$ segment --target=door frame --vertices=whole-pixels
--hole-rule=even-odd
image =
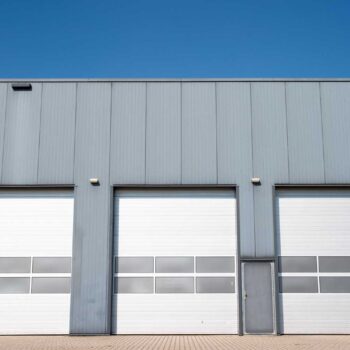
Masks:
[[[276,294],[277,296],[276,289],[276,259],[272,258],[245,258],[240,260],[241,280],[241,299],[240,297],[241,305],[241,309],[242,331],[242,335],[254,335],[252,334],[261,335],[277,335],[277,325]],[[245,321],[246,317],[245,312],[245,301],[244,297],[245,293],[244,280],[244,264],[249,263],[260,263],[258,262],[265,263],[270,263],[271,269],[271,285],[272,297],[271,295],[272,301],[272,318],[273,332],[269,333],[250,333],[246,332],[246,328]]]

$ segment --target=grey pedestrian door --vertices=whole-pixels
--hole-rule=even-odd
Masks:
[[[243,290],[242,294],[243,300],[243,325],[244,333],[251,334],[270,334],[275,332],[274,321],[274,306],[273,302],[274,298],[273,277],[273,266],[271,262],[243,262]]]

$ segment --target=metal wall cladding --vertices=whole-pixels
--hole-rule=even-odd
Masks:
[[[58,84],[52,83],[43,84],[42,93],[41,122],[40,133],[39,162],[39,167],[38,182],[50,184],[73,184],[75,130],[76,94],[77,84],[65,83]]]
[[[114,185],[237,185],[238,195],[240,254],[244,257],[274,257],[274,199],[273,186],[277,184],[346,184],[350,182],[350,117],[350,82],[311,81],[265,82],[212,81],[179,81],[33,82],[31,91],[13,91],[10,82],[0,83],[0,171],[2,185],[75,185],[75,227],[72,288],[72,313],[71,328],[73,333],[108,332],[108,279],[112,259],[110,255],[112,194]],[[100,187],[91,186],[88,180],[92,177],[100,178]],[[261,186],[253,186],[250,179],[254,176],[261,177]]]
[[[146,184],[181,184],[181,148],[182,133],[181,126],[181,83],[147,83],[147,111],[146,134]]]
[[[310,83],[286,83],[286,90],[287,120],[288,139],[289,169],[290,183],[319,183],[321,184],[325,182],[324,171],[324,157],[322,137],[321,104],[319,87],[319,83]]]
[[[3,158],[4,139],[5,135],[5,126],[6,110],[6,106],[7,92],[8,84],[4,83],[3,83],[1,84],[0,85],[0,155],[2,160]],[[2,176],[2,163],[4,162],[0,162],[0,179]]]
[[[32,91],[13,91],[11,85],[8,83],[6,107],[6,120],[4,128],[4,144],[2,182],[6,184],[36,184],[38,179],[38,156],[39,150],[40,128],[42,83],[34,83],[32,86]]]
[[[182,86],[182,183],[189,184],[217,184],[217,146],[216,113],[216,96],[215,83],[183,83]]]
[[[3,184],[73,184],[76,148],[82,146],[77,137],[76,122],[78,85],[98,86],[93,94],[97,96],[108,85],[111,95],[108,108],[111,116],[110,141],[108,148],[111,184],[194,184],[215,185],[234,184],[242,187],[241,196],[246,195],[252,203],[252,187],[247,185],[252,175],[261,176],[264,185],[258,189],[263,192],[267,184],[284,183],[300,184],[347,183],[350,179],[350,161],[348,152],[349,144],[348,132],[350,128],[348,113],[350,106],[350,82],[179,82],[83,82],[32,82],[32,91],[13,91],[10,83],[0,83],[0,132],[1,178]],[[96,142],[88,135],[81,135],[92,143]]]
[[[349,113],[350,109],[350,82],[344,82],[334,83],[328,82],[320,82],[322,110],[323,134],[323,142],[325,162],[325,177],[326,183],[350,183],[350,152],[347,151],[350,149],[350,139],[349,137],[350,123]]]
[[[110,160],[111,172],[111,182],[117,184],[145,184],[145,152],[146,142],[145,138],[146,132],[146,83],[113,83],[112,88],[111,132],[111,156]]]

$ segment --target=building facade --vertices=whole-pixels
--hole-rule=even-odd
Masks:
[[[62,80],[0,81],[0,334],[42,334],[46,333],[95,334],[251,334],[350,333],[350,121],[350,80],[230,80]]]

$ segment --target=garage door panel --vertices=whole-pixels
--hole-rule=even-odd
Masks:
[[[333,298],[329,298],[329,295],[321,294],[280,294],[280,302],[283,307],[281,314],[281,329],[282,333],[291,334],[327,334],[331,333],[340,334],[346,334],[350,333],[350,324],[349,320],[350,306],[350,294],[338,294]]]
[[[0,334],[63,334],[69,332],[70,298],[70,290],[74,201],[71,191],[43,190],[11,190],[0,192]]]
[[[50,295],[19,294],[13,295],[8,294],[0,296],[0,326],[1,334],[57,334],[68,333],[69,327],[69,320],[70,302],[70,294]]]
[[[124,295],[118,295],[118,301],[119,309],[118,314],[114,313],[113,318],[118,317],[119,323],[114,324],[114,333],[117,329],[120,334],[168,334],[169,330],[176,329],[179,333],[190,334],[212,333],[231,334],[236,332],[238,325],[235,317],[237,313],[236,303],[232,303],[232,295],[222,294],[220,299],[213,295],[207,294],[192,294],[182,295],[180,300],[177,295],[166,294],[158,295],[144,295],[140,298],[134,295]]]
[[[0,197],[0,243],[0,256],[40,256],[51,255],[64,256],[71,255],[72,250],[73,202],[72,198],[47,198],[43,197],[35,198],[8,198]]]
[[[231,197],[214,199],[208,198],[174,198],[167,199],[159,198],[152,198],[148,201],[144,198],[134,198],[117,199],[115,206],[120,213],[114,217],[117,224],[114,231],[118,233],[118,239],[115,243],[115,250],[120,255],[138,255],[142,254],[149,255],[182,255],[191,254],[194,250],[198,255],[213,254],[232,255],[232,249],[236,249],[236,237],[235,199]],[[216,239],[219,231],[221,239]],[[177,202],[169,205],[168,201]],[[223,210],[218,210],[218,204]],[[134,201],[136,209],[132,205]]]
[[[279,325],[282,333],[316,334],[321,333],[350,333],[350,234],[350,190],[286,190],[278,192],[277,205],[277,244],[279,259],[279,273],[280,291],[279,298],[280,306]]]
[[[114,282],[121,285],[114,290],[120,292],[113,295],[113,333],[122,334],[213,333],[237,333],[237,297],[235,293],[236,221],[236,201],[232,190],[124,190],[116,192],[114,220],[114,255],[121,263],[121,269],[116,265]],[[142,259],[148,268],[147,272],[139,270]],[[208,270],[208,258],[212,261]]]

